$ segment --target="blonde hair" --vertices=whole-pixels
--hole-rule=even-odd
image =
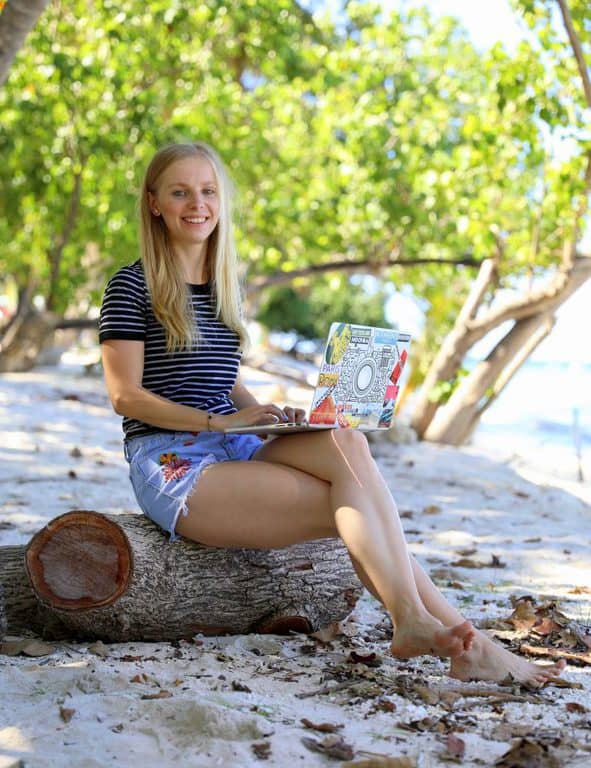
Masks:
[[[149,194],[155,194],[159,178],[170,165],[178,160],[201,156],[210,162],[216,178],[220,207],[217,226],[209,238],[205,266],[206,276],[216,300],[216,317],[240,336],[240,349],[245,350],[248,342],[246,329],[242,318],[240,285],[238,273],[238,261],[232,223],[232,200],[233,186],[222,160],[214,149],[205,143],[200,141],[169,145],[159,150],[152,159],[147,169],[142,186],[140,201],[140,245],[143,268],[155,316],[165,329],[168,352],[187,350],[199,342],[199,332],[192,309],[191,296],[178,260],[175,256],[165,223],[162,218],[153,215],[149,203]]]

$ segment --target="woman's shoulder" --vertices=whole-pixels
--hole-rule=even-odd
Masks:
[[[121,267],[113,274],[109,280],[109,283],[128,283],[132,285],[145,286],[145,280],[143,268],[141,261],[139,259],[132,263]]]
[[[148,302],[148,291],[141,262],[139,260],[131,264],[126,265],[118,269],[109,279],[106,286],[103,299],[103,307],[107,305],[124,303],[126,305],[131,303],[139,308],[145,308]]]
[[[119,268],[110,278],[107,283],[106,292],[107,295],[114,292],[128,292],[139,297],[144,297],[147,293],[147,288],[143,268],[140,260]]]

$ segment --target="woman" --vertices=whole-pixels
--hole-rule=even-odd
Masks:
[[[118,271],[108,283],[101,312],[100,335],[107,388],[115,411],[123,416],[125,447],[133,487],[141,509],[174,539],[179,535],[212,546],[274,548],[316,538],[340,536],[364,585],[388,608],[393,624],[392,653],[399,658],[427,654],[451,658],[450,675],[462,679],[502,680],[509,675],[522,682],[539,686],[563,669],[563,661],[543,668],[509,653],[473,627],[442,596],[409,552],[394,501],[369,452],[365,436],[354,430],[333,430],[284,436],[264,441],[253,435],[223,434],[229,426],[268,424],[270,419],[302,420],[301,410],[258,402],[239,379],[240,352],[247,342],[241,314],[237,264],[231,217],[231,185],[219,156],[207,145],[200,142],[167,146],[155,155],[147,170],[141,193],[141,260]]]

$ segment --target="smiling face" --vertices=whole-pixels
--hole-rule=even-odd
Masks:
[[[152,215],[163,218],[173,249],[186,253],[197,246],[205,250],[208,239],[218,224],[220,209],[220,198],[214,169],[208,159],[200,154],[175,161],[164,170],[158,179],[153,193],[148,193],[149,203]]]

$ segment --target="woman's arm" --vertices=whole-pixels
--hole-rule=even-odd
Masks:
[[[258,402],[254,396],[241,381],[241,377],[239,373],[234,386],[230,394],[230,398],[238,410],[254,405],[258,405]]]
[[[207,411],[176,403],[146,390],[141,384],[143,374],[144,346],[143,341],[121,340],[107,340],[102,343],[102,358],[106,384],[109,396],[114,409],[119,414],[164,429],[176,431],[221,431],[232,426],[244,426],[269,422],[269,416],[275,416],[279,419],[283,418],[283,412],[273,404],[259,404],[242,384],[238,384],[236,406],[240,412],[227,415],[213,414],[209,417]]]
[[[102,343],[102,358],[106,384],[111,402],[116,413],[155,426],[176,431],[204,431],[212,428],[206,411],[179,404],[148,391],[141,386],[144,360],[144,345],[143,341],[119,340],[107,340]]]

